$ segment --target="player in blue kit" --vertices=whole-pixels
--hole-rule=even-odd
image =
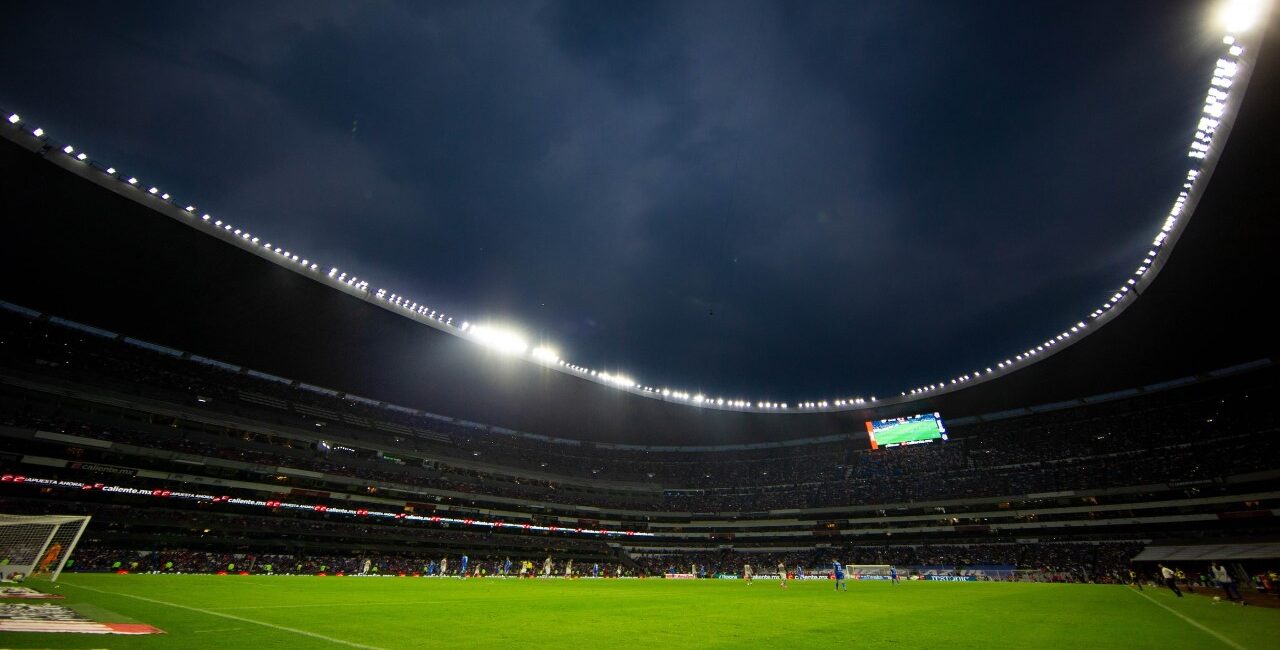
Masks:
[[[847,591],[847,586],[844,568],[839,561],[833,561],[834,577],[836,590],[838,591],[842,590]]]
[[[895,566],[890,568],[891,582],[896,585],[901,583]]]
[[[466,578],[467,564],[468,566],[469,557],[465,554],[461,556],[461,563],[459,572],[459,576],[464,579]]]
[[[511,565],[511,561],[509,557],[506,557],[504,563],[502,574],[505,578],[508,574],[509,576]]]

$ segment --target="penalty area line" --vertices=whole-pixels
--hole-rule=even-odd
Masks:
[[[201,608],[190,606],[124,593],[107,591],[89,587],[67,583],[73,587],[107,595],[119,596],[180,609],[197,612],[203,614],[252,624],[321,640],[340,645],[368,650],[386,650],[381,648],[327,636],[305,630],[297,629]]]
[[[1150,602],[1162,608],[1186,622],[1195,627],[1214,637],[1226,645],[1236,650],[1246,650],[1244,647],[1219,633],[1183,614],[1161,603],[1142,592],[1135,590],[1130,587],[1131,592],[1144,598]]]

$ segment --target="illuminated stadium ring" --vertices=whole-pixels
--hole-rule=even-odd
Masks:
[[[502,353],[556,371],[649,398],[710,409],[763,413],[832,412],[909,403],[922,398],[945,394],[1000,377],[1060,352],[1120,314],[1139,297],[1162,269],[1200,199],[1228,137],[1250,76],[1261,33],[1249,34],[1249,29],[1266,17],[1269,7],[1260,0],[1231,0],[1224,5],[1220,18],[1226,29],[1199,120],[1187,152],[1191,164],[1179,183],[1177,194],[1150,247],[1134,272],[1095,310],[1039,344],[971,372],[904,390],[896,397],[843,397],[793,402],[721,396],[645,384],[622,372],[609,372],[571,363],[550,345],[533,346],[518,328],[491,323],[472,323],[384,288],[370,289],[369,281],[335,267],[323,272],[319,263],[204,212],[197,216],[196,206],[179,202],[155,186],[143,186],[137,177],[124,175],[112,166],[100,164],[68,143],[55,143],[43,128],[34,127],[15,112],[7,116],[10,138],[43,152],[62,152],[47,159],[100,185],[323,284],[403,316]]]

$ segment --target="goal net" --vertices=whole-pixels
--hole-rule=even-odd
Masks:
[[[849,579],[856,580],[889,580],[893,569],[893,565],[886,565],[878,564],[874,565],[864,564],[849,564],[845,566],[846,575]]]
[[[29,578],[56,581],[90,520],[90,516],[59,516],[55,515],[29,516],[0,514],[0,578],[7,580],[23,580]]]

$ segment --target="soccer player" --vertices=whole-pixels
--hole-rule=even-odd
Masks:
[[[1158,564],[1162,577],[1167,587],[1171,589],[1175,593],[1178,598],[1183,598],[1182,593],[1175,581],[1175,572],[1162,564]]]
[[[900,579],[896,570],[896,567],[891,567],[890,571],[891,579],[892,584],[900,584]]]
[[[787,584],[787,570],[784,562],[780,561],[777,566],[777,570],[779,574],[780,580],[780,587],[785,589],[788,585]]]
[[[753,571],[751,565],[747,562],[743,567],[743,571],[744,579],[748,585],[752,585]]]
[[[553,565],[551,557],[548,555],[544,561],[543,568],[543,573],[544,577],[550,577],[552,570],[552,565]]]
[[[511,566],[511,561],[508,555],[505,559],[502,571],[502,576],[506,578],[509,574]]]
[[[62,547],[60,543],[53,543],[48,549],[46,553],[40,562],[38,567],[35,573],[43,573],[48,572],[49,567],[58,557],[61,553]]]
[[[1187,578],[1185,572],[1181,569],[1177,569],[1175,572],[1175,577],[1177,582],[1182,582],[1186,585],[1188,593],[1195,593],[1193,585]]]
[[[600,571],[600,567],[599,563],[593,563],[592,570],[592,578],[598,578]]]
[[[1210,563],[1210,570],[1214,579],[1223,590],[1226,596],[1229,601],[1239,602],[1243,605],[1246,604],[1242,598],[1234,581],[1227,569],[1217,562]]]
[[[439,567],[439,574],[442,576],[447,575],[448,560],[446,555],[440,562]]]
[[[564,577],[567,579],[572,579],[573,575],[572,571],[573,561],[571,557],[566,563],[564,570]]]
[[[464,554],[461,556],[461,560],[459,572],[460,577],[464,579],[466,578],[467,567],[469,560],[468,556]]]
[[[839,561],[833,561],[833,565],[835,585],[836,591],[847,591],[847,584],[845,578],[845,573],[843,565],[841,565]]]

